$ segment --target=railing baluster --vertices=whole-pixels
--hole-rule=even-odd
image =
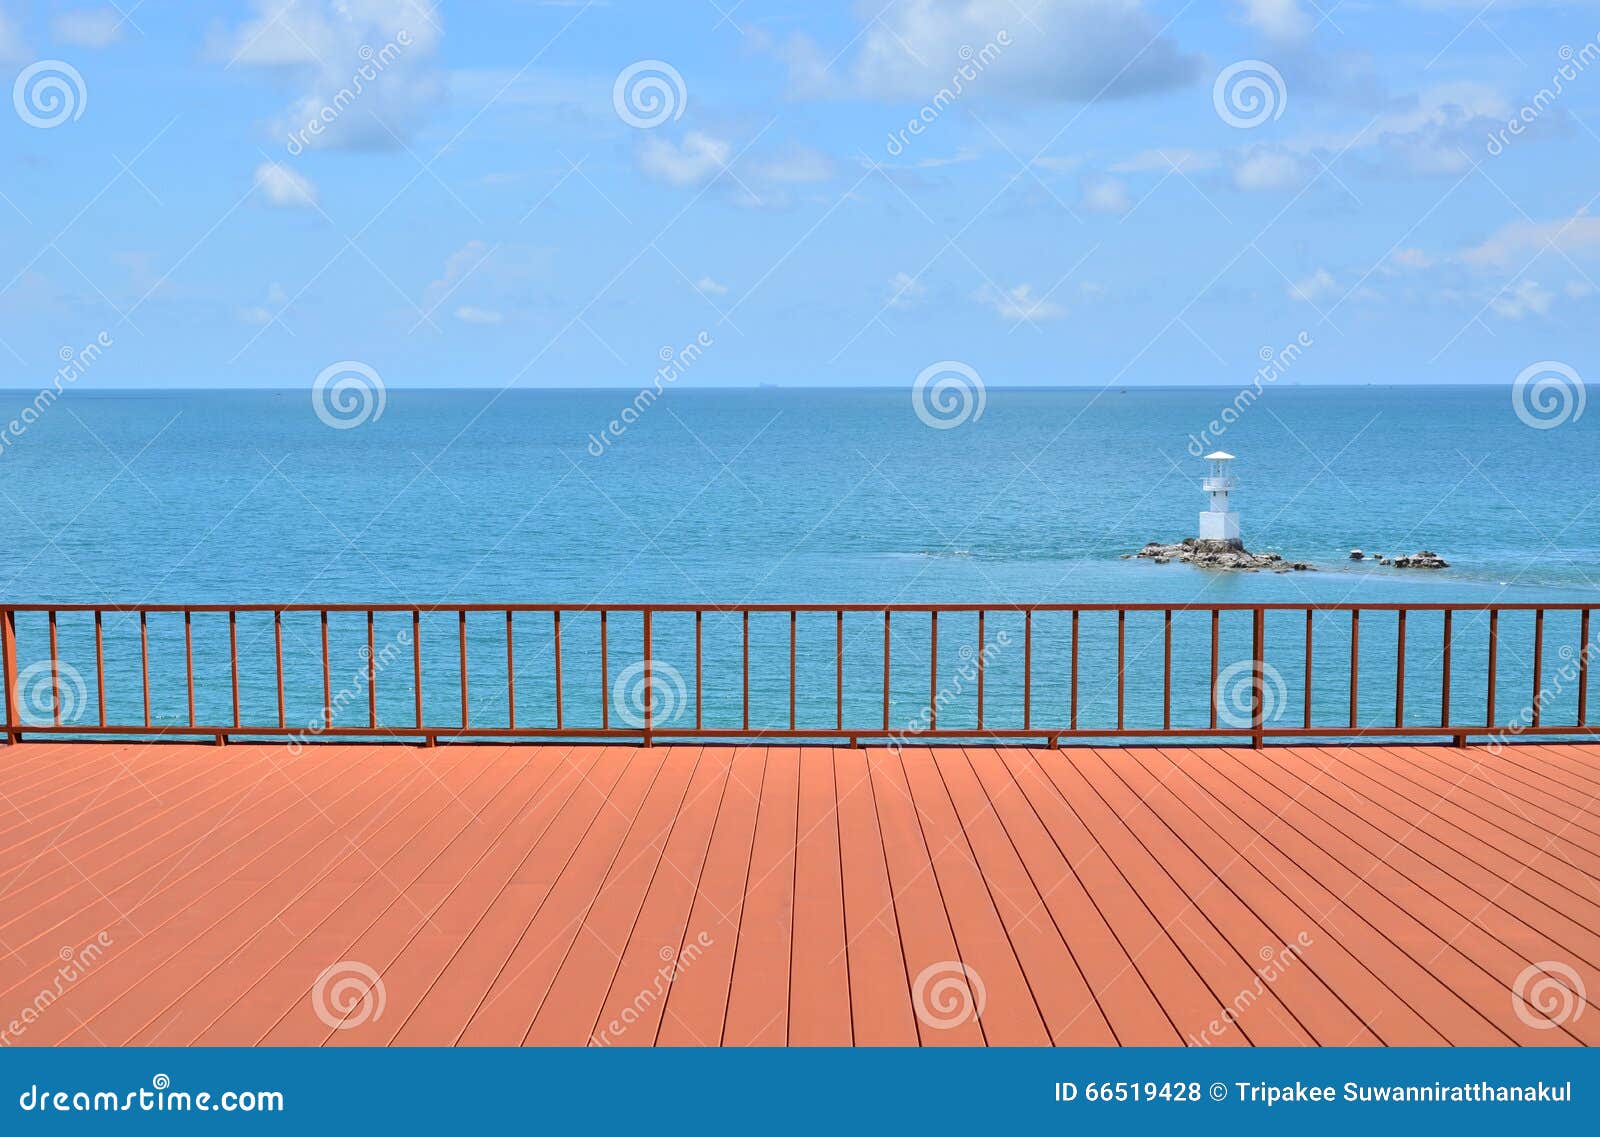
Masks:
[[[507,608],[505,612],[505,627],[507,674],[508,729],[516,730],[516,673],[514,643],[514,627],[513,610]]]
[[[1397,647],[1395,713],[1395,724],[1397,728],[1404,726],[1405,665],[1406,643],[1406,610],[1400,609],[1397,614]]]
[[[1540,726],[1542,714],[1542,657],[1544,622],[1544,609],[1535,609],[1535,618],[1531,710],[1531,727],[1536,729]]]
[[[141,664],[144,727],[149,728],[151,725],[149,672],[148,667],[148,649],[147,612],[140,611]]]
[[[609,730],[609,687],[607,631],[608,615],[607,610],[600,610],[600,649],[601,663],[602,729]]]
[[[742,629],[742,724],[745,731],[750,729],[750,613],[748,609],[743,612]]]
[[[366,673],[368,693],[369,729],[376,729],[377,725],[375,624],[375,613],[369,609],[366,614],[367,648]]]
[[[1443,627],[1442,632],[1443,644],[1441,678],[1441,715],[1440,726],[1449,728],[1450,722],[1452,640],[1452,610],[1447,608],[1443,612]]]
[[[238,726],[238,612],[230,611],[227,615],[227,674],[234,699],[234,726]],[[99,612],[94,612],[94,640],[98,649],[99,643]]]
[[[842,609],[836,611],[836,729],[843,731],[843,634],[844,614]]]
[[[890,729],[891,704],[891,611],[886,608],[883,614],[884,625],[883,700],[882,710],[883,718],[883,728],[886,733]]]
[[[107,725],[106,693],[104,670],[103,623],[101,610],[96,609],[94,613],[94,629],[96,660],[97,699],[98,707],[98,724],[103,727]]]
[[[1218,723],[1218,693],[1220,638],[1220,610],[1212,607],[1211,612],[1210,698],[1210,715],[1209,726],[1212,731],[1216,730]]]
[[[697,730],[703,727],[703,611],[698,609],[695,612],[695,724]]]
[[[791,731],[795,730],[797,721],[796,710],[797,663],[796,659],[797,649],[797,612],[791,608],[790,613],[789,690],[789,727]]]
[[[463,609],[458,612],[458,640],[460,683],[461,720],[463,730],[469,726],[469,693],[467,647],[467,612]]]
[[[1577,710],[1577,725],[1582,726],[1587,725],[1587,702],[1588,668],[1590,652],[1590,609],[1583,608],[1580,618],[1580,641]]]
[[[1028,730],[1031,726],[1031,681],[1032,659],[1032,624],[1033,612],[1031,608],[1025,611],[1024,656],[1024,690],[1023,713],[1023,729]]]
[[[1496,726],[1496,692],[1498,641],[1498,609],[1491,607],[1489,611],[1488,650],[1486,684],[1486,726]]]
[[[643,698],[643,745],[647,747],[652,745],[653,696],[652,611],[647,607],[642,614],[643,632],[642,636],[644,663],[643,679],[644,683]]]
[[[324,608],[320,614],[320,631],[324,696],[323,717],[324,728],[331,727],[333,720],[333,714],[331,684],[331,669],[329,651],[328,611]]]
[[[286,727],[286,713],[284,687],[283,649],[282,640],[282,609],[274,609],[274,637],[277,711],[278,726],[281,730]]]
[[[563,688],[561,618],[561,613],[558,609],[553,611],[554,680],[555,692],[555,724],[558,731],[563,728]]]
[[[1252,630],[1252,666],[1251,707],[1252,746],[1260,750],[1264,743],[1264,688],[1267,680],[1265,654],[1265,610],[1258,605],[1253,611]]]
[[[9,745],[21,742],[21,722],[18,704],[18,668],[14,611],[7,609],[0,612],[0,683],[3,687],[3,694],[0,699],[4,704],[7,731],[6,740]],[[100,695],[103,701],[103,687]]]
[[[61,687],[58,645],[57,612],[52,609],[47,615],[50,657],[51,697],[53,725],[59,727],[61,723],[60,706],[60,691]]]
[[[1171,608],[1166,608],[1164,612],[1163,700],[1163,730],[1171,730],[1172,653],[1173,633],[1173,613]]]
[[[1351,609],[1351,644],[1349,726],[1354,729],[1358,724],[1358,683],[1359,661],[1359,609]]]
[[[184,616],[185,653],[188,725],[192,727],[196,725],[192,639],[192,613],[186,609]]]
[[[1073,609],[1071,619],[1070,676],[1070,700],[1069,729],[1076,731],[1078,724],[1079,688],[1079,633],[1080,613],[1079,609]]]
[[[977,730],[982,731],[984,727],[985,681],[985,613],[981,608],[978,612],[977,626],[978,634],[977,678]]]
[[[1304,727],[1308,729],[1312,726],[1313,683],[1313,637],[1314,611],[1309,606],[1306,610],[1305,631],[1305,660],[1303,701],[1304,705]]]
[[[937,730],[937,699],[938,643],[938,610],[930,611],[930,671],[929,730]]]
[[[1117,612],[1117,710],[1116,715],[1117,731],[1125,729],[1124,711],[1125,701],[1125,676],[1126,662],[1125,637],[1126,609],[1119,608]]]
[[[411,613],[412,619],[412,635],[413,657],[415,725],[420,730],[424,725],[422,656],[420,630],[420,609],[413,609]],[[426,738],[424,743],[431,746],[432,738]]]

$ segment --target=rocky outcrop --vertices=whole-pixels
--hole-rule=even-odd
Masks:
[[[1427,550],[1421,550],[1409,556],[1401,556],[1393,559],[1392,566],[1398,568],[1441,569],[1449,567],[1448,562],[1434,552]]]
[[[1177,561],[1205,568],[1238,571],[1271,571],[1276,572],[1311,571],[1315,567],[1305,562],[1287,561],[1278,553],[1251,553],[1237,540],[1203,540],[1196,538],[1187,538],[1179,544],[1164,544],[1152,541],[1132,556],[1152,560],[1159,565]]]

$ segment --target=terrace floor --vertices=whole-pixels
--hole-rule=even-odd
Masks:
[[[1600,745],[1540,745],[1489,751],[1410,746],[1219,748],[865,750],[750,746],[317,746],[28,743],[0,750],[0,1044],[563,1045],[1571,1044],[1600,1042],[1600,1013],[1584,1013],[1583,991],[1600,991]]]

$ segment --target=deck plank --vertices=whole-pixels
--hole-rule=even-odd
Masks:
[[[1527,998],[1528,975],[1600,990],[1600,744],[1519,743],[1496,750],[1422,745],[1027,749],[1008,746],[864,749],[805,746],[461,745],[426,749],[381,745],[34,743],[0,748],[0,997],[25,1006],[58,978],[63,948],[96,948],[92,961],[11,1042],[22,1044],[465,1045],[897,1045],[1600,1044],[1600,1019]],[[360,965],[383,1010],[317,1007],[312,988],[332,964]]]

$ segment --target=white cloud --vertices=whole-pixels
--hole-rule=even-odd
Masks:
[[[1291,43],[1305,39],[1313,31],[1315,24],[1311,17],[1301,8],[1297,0],[1238,0],[1244,22],[1259,31],[1269,39],[1281,43]]]
[[[1069,173],[1076,170],[1082,165],[1083,159],[1079,156],[1041,156],[1033,159],[1031,164],[1058,173]]]
[[[455,311],[456,318],[464,323],[475,325],[493,325],[501,323],[505,315],[499,311],[464,305],[459,307]]]
[[[762,181],[779,184],[823,182],[835,177],[835,167],[831,157],[819,151],[802,147],[793,147],[779,156],[756,164],[752,174]]]
[[[1547,315],[1555,298],[1554,293],[1541,287],[1536,281],[1525,279],[1520,281],[1512,288],[1501,292],[1489,301],[1491,310],[1504,318],[1516,320],[1530,314]]]
[[[906,272],[900,270],[889,281],[891,292],[887,302],[890,307],[905,309],[915,306],[927,292],[926,286]]]
[[[1119,214],[1127,213],[1133,206],[1125,183],[1118,179],[1103,175],[1088,175],[1083,178],[1081,184],[1081,205],[1086,211]]]
[[[1339,297],[1341,290],[1335,279],[1326,269],[1318,268],[1313,274],[1291,285],[1286,292],[1291,298],[1304,301],[1314,304]]]
[[[1045,298],[1034,298],[1032,285],[1024,283],[1005,290],[993,285],[987,285],[974,296],[978,301],[991,308],[1001,317],[1009,321],[1025,321],[1058,320],[1068,315],[1067,307]]]
[[[273,162],[264,162],[257,167],[254,174],[255,181],[270,205],[282,208],[313,208],[318,200],[316,188],[310,180],[284,165]]]
[[[1304,158],[1279,148],[1257,147],[1240,158],[1233,167],[1232,173],[1234,184],[1238,189],[1248,191],[1284,191],[1297,188],[1303,184],[1309,175]]]
[[[0,63],[15,63],[24,61],[30,58],[32,54],[25,41],[18,26],[4,10],[0,10]]]
[[[472,239],[447,257],[440,277],[430,282],[424,292],[423,307],[430,311],[446,301],[474,273],[487,262],[495,250],[482,240]]]
[[[1585,298],[1595,292],[1595,286],[1588,282],[1574,280],[1567,283],[1564,289],[1568,297],[1575,300]]]
[[[1221,162],[1220,155],[1210,151],[1198,151],[1181,149],[1157,149],[1145,150],[1124,161],[1114,164],[1110,168],[1113,172],[1124,173],[1158,172],[1165,173],[1174,170],[1185,173],[1202,171],[1216,168]]]
[[[52,30],[55,38],[69,45],[91,48],[104,48],[122,39],[124,17],[113,7],[103,7],[92,9],[80,9],[63,12],[56,16],[52,23]]]
[[[707,275],[695,282],[695,288],[703,294],[720,296],[728,293],[729,289],[727,285],[719,282]]]
[[[1183,85],[1197,75],[1199,57],[1183,53],[1144,10],[1142,0],[1033,0],[1023,11],[1011,0],[914,0],[879,11],[859,36],[860,46],[853,60],[827,67],[827,55],[805,38],[792,38],[784,49],[795,91],[814,98],[858,94],[890,100],[930,101],[964,65],[978,72],[971,80],[962,79],[966,97],[1003,97],[1021,100],[1083,100],[1124,96]],[[973,55],[992,44],[998,49],[980,71]],[[1003,29],[1011,43],[997,43]]]
[[[681,146],[653,135],[646,140],[637,155],[638,167],[648,176],[670,184],[683,186],[703,184],[725,168],[733,151],[728,142],[698,131],[690,131],[685,135]]]
[[[239,315],[244,322],[257,326],[266,326],[289,304],[289,297],[282,285],[275,282],[269,286],[265,304],[240,309]]]
[[[1419,269],[1431,267],[1434,261],[1427,253],[1418,248],[1404,248],[1395,251],[1391,258],[1392,262],[1400,267]]]
[[[253,0],[255,15],[236,28],[212,35],[207,54],[233,68],[256,67],[280,73],[279,83],[293,91],[292,101],[270,126],[286,146],[295,138],[301,146],[334,149],[389,149],[401,147],[443,98],[443,85],[432,62],[440,39],[440,15],[431,0]]]
[[[1474,268],[1520,267],[1548,250],[1577,255],[1600,252],[1600,218],[1580,214],[1562,221],[1541,222],[1518,221],[1504,226],[1481,244],[1462,253],[1461,260]]]

